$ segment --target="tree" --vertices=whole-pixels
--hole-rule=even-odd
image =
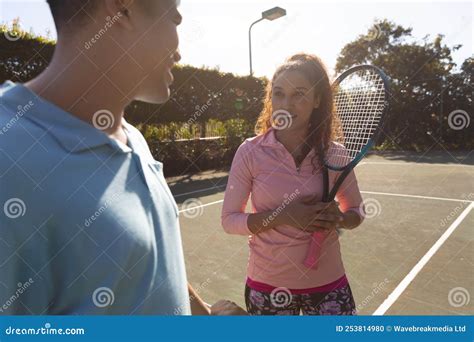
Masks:
[[[390,119],[385,129],[384,144],[393,148],[404,149],[410,148],[419,149],[431,148],[437,142],[447,148],[465,148],[467,131],[453,133],[452,129],[446,123],[450,112],[461,108],[472,109],[472,89],[466,78],[472,79],[472,59],[464,63],[461,72],[454,72],[456,66],[450,54],[462,46],[456,45],[450,48],[443,43],[443,35],[438,35],[431,40],[429,36],[425,36],[421,41],[415,41],[411,35],[412,29],[403,27],[385,19],[376,21],[366,34],[358,36],[354,41],[347,44],[341,51],[335,69],[339,72],[357,64],[372,64],[381,68],[387,73],[391,81],[389,114]],[[471,98],[471,102],[466,102],[467,95]],[[469,146],[473,146],[472,137]]]

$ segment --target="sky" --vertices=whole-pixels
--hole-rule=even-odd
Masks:
[[[180,10],[184,19],[179,29],[182,63],[198,67],[205,66],[240,75],[247,75],[249,70],[248,31],[250,24],[261,17],[261,12],[276,6],[286,9],[288,15],[274,21],[265,20],[258,23],[252,28],[252,55],[254,75],[271,77],[276,67],[292,54],[299,52],[307,52],[319,55],[332,71],[338,55],[344,45],[356,39],[358,35],[366,33],[376,19],[388,19],[400,25],[413,28],[414,39],[419,41],[428,34],[432,39],[438,34],[445,34],[445,43],[449,46],[463,44],[461,49],[453,53],[454,61],[459,65],[467,58],[473,55],[473,2],[405,0],[395,1],[283,0],[181,0]],[[56,35],[54,25],[46,0],[0,0],[0,22],[9,23],[16,17],[20,17],[21,26],[28,31],[32,27],[35,33],[44,34],[49,30],[54,39]]]

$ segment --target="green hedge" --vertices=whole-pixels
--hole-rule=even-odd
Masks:
[[[166,176],[172,176],[203,171],[205,170],[227,168],[231,163],[234,155],[239,145],[248,137],[253,135],[253,125],[242,119],[232,119],[221,123],[222,125],[222,138],[197,139],[176,141],[171,139],[172,137],[164,135],[159,126],[147,125],[140,124],[136,127],[142,131],[154,157],[164,163],[164,172]]]

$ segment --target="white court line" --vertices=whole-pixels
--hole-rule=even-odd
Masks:
[[[393,193],[376,192],[366,191],[359,191],[362,193],[380,195],[393,196],[398,197],[417,198],[424,199],[437,200],[450,201],[467,203],[471,203],[473,201],[468,200],[439,197],[422,196],[418,195],[399,194]]]
[[[413,268],[408,274],[389,296],[385,300],[378,308],[372,315],[384,315],[385,313],[394,303],[406,289],[413,280],[431,258],[439,249],[464,219],[468,214],[474,206],[474,202],[472,202],[451,225],[443,234],[438,240]]]
[[[460,164],[446,164],[426,163],[422,163],[422,164],[414,162],[361,162],[356,166],[365,165],[397,165],[410,166],[414,165],[419,166],[421,165],[426,166],[447,167],[474,167],[474,165]]]
[[[179,214],[180,213],[188,211],[195,210],[198,208],[204,207],[219,203],[223,202],[223,200],[219,200],[217,201],[216,201],[208,203],[198,206],[192,206],[189,208],[181,210],[179,210]]]
[[[415,195],[402,194],[390,193],[377,192],[365,191],[359,191],[362,193],[378,195],[392,196],[397,197],[416,198],[423,199],[436,200],[449,201],[465,203],[471,203],[473,202],[469,200],[457,199],[448,198],[436,197],[425,196]],[[204,207],[223,202],[223,200],[219,200],[212,202],[208,203],[198,206],[192,206],[191,208],[185,209],[179,211],[180,213],[183,212],[191,210],[195,210],[197,208]],[[176,197],[179,195],[175,196]]]

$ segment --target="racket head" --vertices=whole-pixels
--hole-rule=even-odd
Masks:
[[[387,76],[380,68],[370,65],[360,65],[349,69],[340,75],[333,83],[335,114],[333,141],[328,148],[324,160],[325,166],[332,170],[341,171],[349,167],[353,168],[366,154],[382,131],[383,126],[386,121],[389,91],[389,81]]]

